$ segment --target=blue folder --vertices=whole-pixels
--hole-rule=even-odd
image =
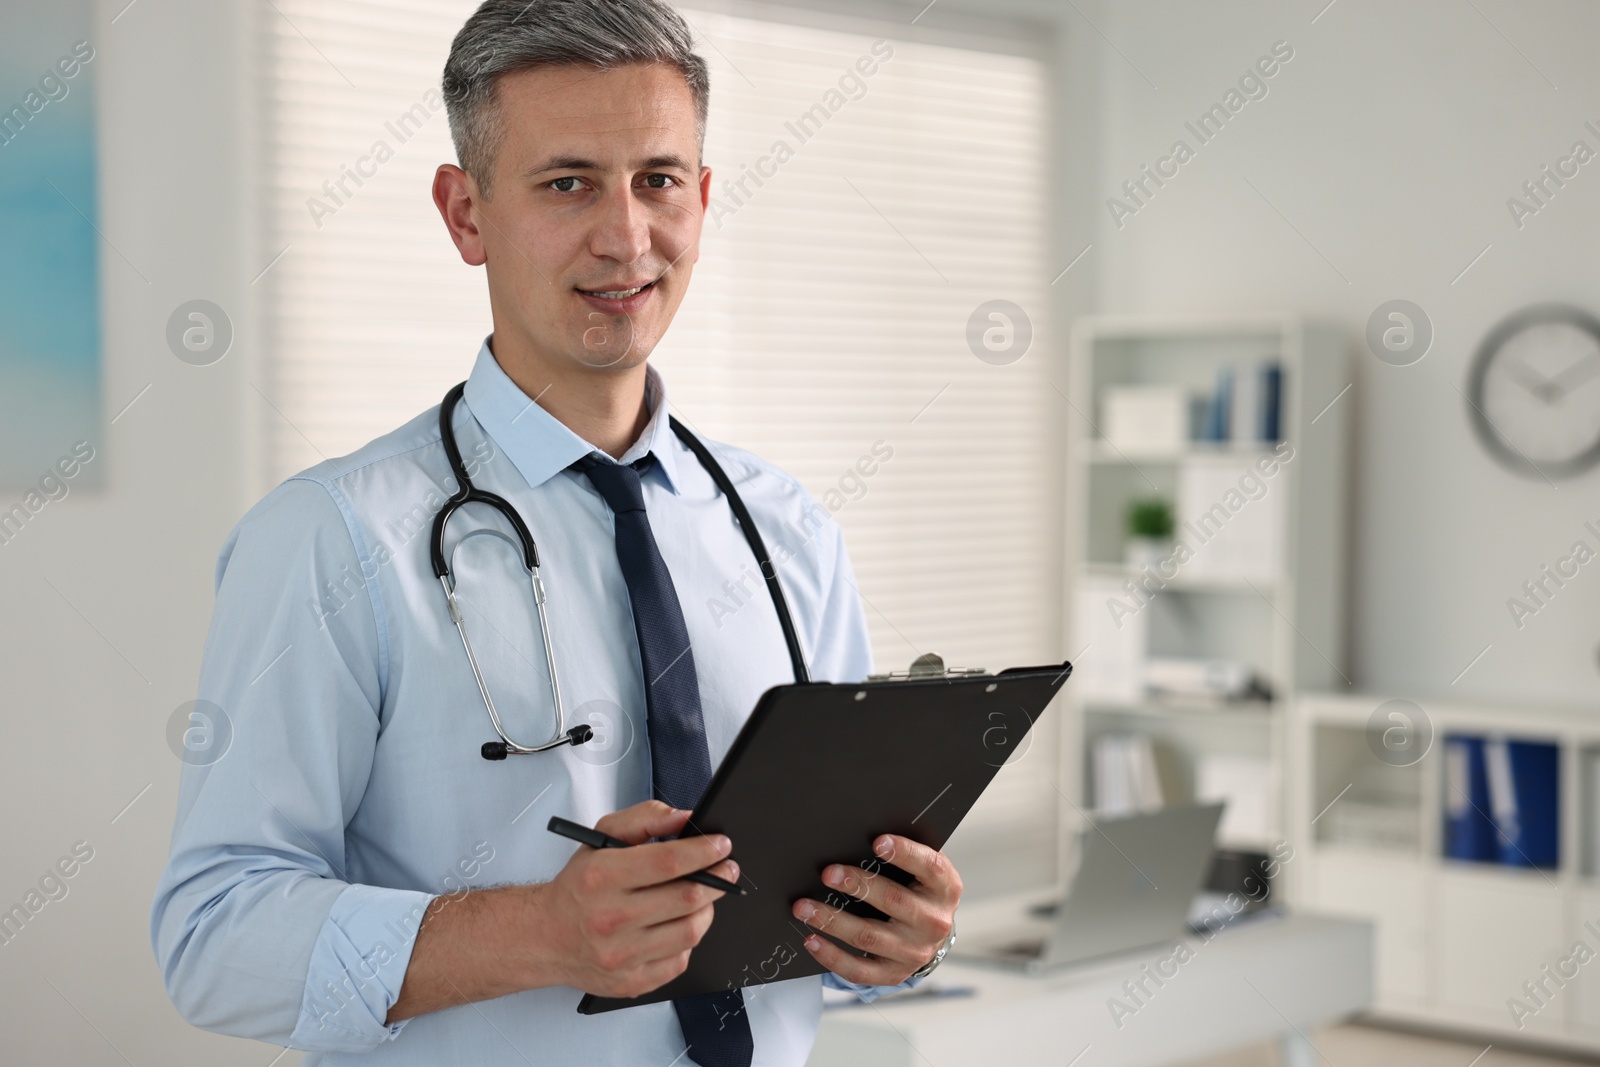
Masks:
[[[1447,859],[1480,862],[1495,862],[1499,857],[1496,829],[1489,815],[1491,809],[1486,772],[1483,737],[1451,734],[1444,740],[1445,778],[1443,853]]]
[[[1224,365],[1217,370],[1214,390],[1209,398],[1199,439],[1208,442],[1226,442],[1230,439],[1234,374],[1232,367]]]
[[[1555,743],[1507,740],[1489,742],[1485,748],[1486,773],[1489,781],[1490,811],[1495,825],[1497,858],[1501,864],[1520,867],[1553,868],[1559,864],[1559,749]],[[1503,763],[1498,774],[1494,766]]]
[[[1261,382],[1260,394],[1261,402],[1258,431],[1258,440],[1273,445],[1282,439],[1281,418],[1283,372],[1281,364],[1275,360],[1266,363],[1260,368]]]

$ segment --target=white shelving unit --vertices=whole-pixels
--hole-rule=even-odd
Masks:
[[[1172,385],[1199,396],[1210,392],[1219,366],[1276,358],[1282,366],[1281,435],[1294,449],[1249,508],[1279,507],[1280,552],[1265,571],[1245,578],[1198,566],[1177,571],[1141,610],[1149,654],[1241,660],[1250,663],[1271,688],[1272,699],[1217,705],[1150,698],[1136,691],[1117,699],[1093,699],[1076,680],[1063,689],[1064,864],[1072,863],[1072,835],[1093,807],[1092,745],[1105,732],[1145,734],[1152,739],[1167,803],[1194,799],[1197,767],[1209,757],[1244,757],[1264,769],[1265,820],[1250,837],[1222,840],[1227,845],[1268,849],[1284,836],[1285,706],[1300,688],[1336,689],[1345,685],[1343,630],[1346,420],[1351,404],[1344,341],[1335,330],[1284,313],[1214,318],[1089,317],[1076,322],[1072,336],[1068,481],[1067,603],[1068,655],[1088,671],[1097,651],[1078,612],[1078,592],[1100,579],[1140,578],[1123,560],[1125,513],[1131,499],[1158,496],[1172,501],[1180,540],[1186,536],[1177,490],[1191,464],[1236,464],[1241,473],[1254,459],[1271,452],[1271,444],[1237,446],[1193,443],[1169,454],[1127,455],[1101,437],[1101,401],[1109,385]]]
[[[1386,697],[1304,696],[1292,710],[1290,732],[1290,833],[1296,857],[1284,870],[1293,904],[1318,911],[1372,919],[1376,929],[1375,1014],[1395,1021],[1482,1034],[1485,1041],[1515,1040],[1600,1054],[1600,939],[1585,923],[1600,929],[1600,877],[1592,847],[1596,815],[1584,801],[1594,785],[1585,778],[1590,755],[1600,751],[1600,724],[1591,710],[1567,712],[1514,707],[1470,707],[1418,701],[1432,726],[1432,747],[1413,766],[1389,766],[1375,756],[1368,742],[1369,721]],[[1552,742],[1560,746],[1559,868],[1538,870],[1445,859],[1442,854],[1445,795],[1443,738],[1458,733]],[[1594,955],[1585,963],[1570,961],[1558,983],[1546,977],[1543,967],[1561,968],[1581,940]],[[1340,820],[1337,813],[1353,799],[1370,810]],[[1548,996],[1530,1000],[1524,982],[1544,983]],[[1514,1017],[1512,997],[1537,1012]]]

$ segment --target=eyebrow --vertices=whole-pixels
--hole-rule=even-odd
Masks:
[[[524,178],[551,171],[558,170],[596,171],[604,169],[595,161],[581,157],[568,155],[553,157],[529,167],[524,173]],[[638,166],[640,170],[676,169],[687,173],[694,169],[682,157],[675,154],[665,154],[649,157]]]
[[[558,156],[537,163],[527,168],[524,174],[529,176],[553,170],[596,170],[601,169],[598,163],[581,157],[573,156]]]
[[[652,170],[669,169],[676,169],[688,172],[693,172],[696,168],[687,163],[683,158],[675,154],[667,154],[652,157],[644,161],[640,169]]]

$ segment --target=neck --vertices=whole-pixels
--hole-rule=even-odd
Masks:
[[[498,330],[490,337],[490,351],[504,372],[530,398],[579,437],[617,459],[639,438],[651,415],[645,397],[646,363],[626,368],[586,368],[569,360],[549,359],[525,339]]]

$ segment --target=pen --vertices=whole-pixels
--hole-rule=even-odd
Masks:
[[[632,847],[629,843],[600,831],[560,817],[556,816],[550,819],[547,825],[549,831],[593,848],[623,848]],[[745,888],[704,871],[695,871],[682,876],[681,880],[685,880],[736,895],[747,895]]]

